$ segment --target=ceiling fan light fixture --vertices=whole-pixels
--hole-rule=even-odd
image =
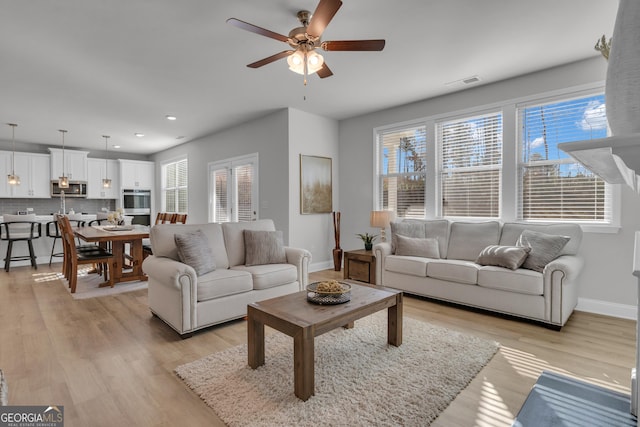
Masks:
[[[305,74],[305,53],[306,55],[306,63],[307,67],[306,74],[312,74],[321,69],[324,63],[324,57],[313,50],[309,51],[306,51],[299,49],[292,54],[288,56],[287,61],[289,65],[289,69],[294,72],[303,75]]]

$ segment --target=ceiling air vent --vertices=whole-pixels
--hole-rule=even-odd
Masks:
[[[445,86],[459,86],[472,84],[476,83],[480,81],[480,78],[477,76],[472,76],[458,80],[446,83]]]

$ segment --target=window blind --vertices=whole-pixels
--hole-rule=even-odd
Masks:
[[[228,184],[228,170],[224,168],[213,171],[214,195],[213,193],[214,213],[213,222],[228,222],[230,217],[229,207],[227,202],[228,200],[227,194]]]
[[[163,174],[164,178],[163,183],[163,211],[168,212],[177,212],[184,213],[188,212],[187,196],[188,194],[188,167],[187,158],[179,161],[165,164]]]
[[[237,198],[237,221],[250,221],[254,218],[253,195],[253,164],[238,165],[234,168],[234,172],[236,184]]]
[[[611,190],[607,184],[557,147],[558,143],[606,137],[608,132],[604,100],[604,95],[588,96],[541,104],[519,106],[518,111],[518,121],[520,148],[520,156],[519,179],[520,185],[518,211],[519,218],[525,220],[543,220],[611,223]]]
[[[425,218],[426,151],[426,126],[412,126],[379,132],[377,136],[378,142],[378,156],[379,160],[378,169],[379,186],[378,203],[380,209],[395,211],[398,217],[411,218]]]
[[[458,217],[488,217],[497,218],[500,214],[501,168],[502,162],[502,116],[499,112],[485,115],[437,123],[437,137],[440,150],[440,188],[442,199],[441,211],[443,216]]]

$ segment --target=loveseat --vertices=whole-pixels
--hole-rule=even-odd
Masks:
[[[285,247],[282,243],[281,232],[276,231],[272,220],[259,220],[254,222],[191,224],[161,224],[153,226],[149,232],[153,255],[147,257],[143,263],[143,270],[148,276],[149,287],[148,292],[149,305],[152,312],[184,337],[189,336],[195,331],[213,325],[246,316],[246,304],[303,290],[308,285],[308,271],[311,255],[307,250]],[[245,240],[250,237],[249,246],[245,247]]]
[[[488,310],[541,322],[555,329],[560,329],[566,322],[577,304],[579,280],[583,262],[578,254],[583,232],[579,225],[566,223],[546,224],[501,223],[496,221],[476,222],[442,220],[407,220],[391,223],[392,241],[375,244],[373,249],[376,257],[376,284],[402,290],[408,293]]]

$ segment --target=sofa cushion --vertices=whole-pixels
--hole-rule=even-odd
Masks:
[[[244,229],[252,230],[275,231],[275,225],[271,219],[260,220],[247,222],[230,222],[221,224],[224,236],[224,240],[228,258],[229,266],[245,265]]]
[[[210,300],[230,295],[251,291],[253,288],[251,274],[245,271],[239,271],[227,269],[221,270],[219,269],[203,275],[198,278],[197,293],[198,302]]]
[[[160,224],[152,226],[150,230],[150,239],[154,256],[163,257],[167,257],[177,261],[180,261],[174,238],[174,234],[181,234],[201,230],[207,237],[212,252],[214,256],[217,269],[225,269],[229,267],[222,229],[220,224],[210,223],[205,224]]]
[[[216,269],[215,261],[206,235],[200,230],[190,232],[186,233],[175,234],[174,238],[177,248],[180,261],[194,268],[198,277]]]
[[[449,220],[425,220],[425,238],[434,238],[438,241],[439,247],[439,252],[440,258],[446,258],[447,254],[447,250],[449,237]]]
[[[542,272],[547,264],[556,258],[561,252],[563,248],[570,239],[570,237],[566,236],[551,235],[530,230],[524,230],[517,241],[517,246],[527,247],[531,248],[528,256],[521,267],[540,272]]]
[[[257,290],[262,289],[266,289],[285,284],[291,283],[297,281],[297,270],[295,266],[291,264],[264,264],[266,265],[244,266],[238,266],[232,267],[232,270],[245,271],[252,275],[253,285],[253,289]]]
[[[514,223],[505,223],[503,226],[499,245],[515,245],[519,237],[524,230],[531,230],[553,235],[569,236],[571,239],[563,248],[559,255],[577,255],[580,247],[583,234],[581,227],[577,224],[563,223],[548,224]]]
[[[437,239],[433,238],[417,238],[409,237],[398,234],[396,237],[396,255],[401,256],[411,256],[431,258],[440,258],[439,247]]]
[[[512,270],[518,269],[524,262],[530,252],[530,248],[524,247],[510,246],[490,245],[483,250],[475,261],[477,264],[484,265],[498,266],[508,268]]]
[[[427,273],[427,264],[432,260],[421,257],[411,257],[392,255],[384,257],[384,262],[385,270],[393,272],[402,273],[413,276],[420,277],[426,277]]]
[[[452,222],[451,227],[447,255],[447,259],[460,260],[475,261],[484,248],[491,245],[497,245],[500,237],[500,223],[496,221],[474,223],[462,222]]]
[[[397,235],[402,235],[407,237],[420,238],[425,238],[425,225],[424,221],[414,220],[403,220],[401,221],[395,221],[390,223],[390,227],[392,236],[391,243],[392,249],[394,253],[397,246]]]
[[[478,285],[482,287],[533,295],[543,295],[543,277],[540,273],[524,269],[518,269],[514,271],[500,267],[490,266],[484,266],[479,269],[478,274]]]
[[[457,260],[431,260],[427,266],[427,276],[432,278],[450,281],[465,284],[477,284],[477,274],[480,266],[472,262]]]
[[[279,264],[287,262],[286,255],[284,248],[282,231],[244,230],[245,256],[245,265],[250,266],[268,264]]]

